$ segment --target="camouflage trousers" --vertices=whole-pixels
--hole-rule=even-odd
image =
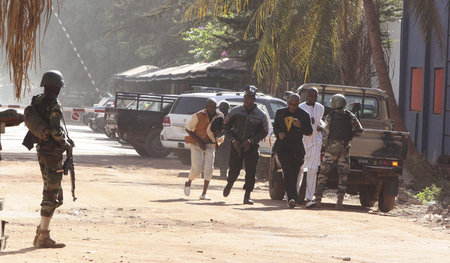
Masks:
[[[351,146],[349,144],[342,141],[331,141],[325,151],[321,164],[320,169],[320,173],[317,179],[317,185],[315,195],[317,197],[322,197],[323,193],[327,187],[328,174],[336,167],[339,180],[338,187],[338,195],[344,195],[346,191],[347,186],[347,182],[348,176],[350,172],[350,163],[349,154]]]
[[[62,158],[62,154],[42,154],[38,152],[38,159],[43,180],[43,193],[41,205],[41,216],[50,217],[52,216],[56,208],[62,205],[63,199],[63,194],[61,185],[63,164]]]

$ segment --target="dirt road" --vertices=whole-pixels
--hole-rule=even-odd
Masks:
[[[71,202],[69,178],[64,177],[65,204],[57,210],[51,225],[53,239],[67,244],[63,249],[33,249],[32,242],[36,226],[39,221],[39,206],[42,188],[38,165],[34,156],[26,153],[6,153],[0,164],[0,197],[5,198],[5,208],[0,213],[0,218],[8,221],[7,230],[9,238],[6,250],[0,253],[0,262],[259,262],[340,262],[350,260],[354,262],[447,262],[450,257],[450,237],[447,231],[434,231],[399,217],[374,215],[359,207],[356,199],[344,200],[346,211],[333,210],[334,199],[325,199],[325,210],[307,210],[303,208],[287,209],[284,202],[269,200],[266,183],[259,183],[253,194],[255,206],[242,205],[243,193],[241,180],[236,183],[229,197],[225,198],[221,194],[226,182],[214,176],[208,193],[212,201],[198,201],[202,184],[200,180],[194,182],[190,197],[185,197],[182,188],[190,167],[181,165],[176,159],[144,159],[135,154],[122,155],[100,154],[96,151],[95,155],[81,155],[77,157],[77,202]]]

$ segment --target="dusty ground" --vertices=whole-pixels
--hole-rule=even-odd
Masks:
[[[53,239],[67,243],[63,249],[34,249],[31,245],[38,219],[38,213],[41,191],[41,182],[37,162],[24,158],[8,157],[0,163],[0,194],[6,199],[4,211],[0,212],[0,217],[8,221],[7,230],[9,237],[7,248],[0,255],[0,262],[236,262],[340,262],[344,260],[355,262],[447,262],[450,255],[450,236],[447,230],[437,231],[400,216],[383,216],[371,214],[357,206],[357,199],[346,200],[346,211],[337,211],[332,208],[333,199],[324,200],[329,203],[324,210],[286,209],[285,202],[269,201],[266,184],[260,182],[253,196],[256,202],[254,206],[242,205],[242,181],[238,181],[228,198],[222,198],[222,190],[226,182],[215,177],[208,192],[213,201],[201,201],[197,199],[201,191],[201,181],[194,181],[191,196],[187,198],[183,195],[182,185],[190,167],[180,165],[175,159],[143,159],[137,156],[120,157],[106,156],[77,158],[77,201],[72,203],[68,178],[64,177],[65,203],[57,211],[51,226]]]

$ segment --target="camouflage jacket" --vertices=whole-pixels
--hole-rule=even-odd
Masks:
[[[62,118],[63,118],[62,114],[61,105],[59,101],[55,97],[51,97],[45,94],[41,94],[34,97],[33,96],[32,105],[33,103],[44,120],[48,121],[49,125],[50,133],[50,139],[47,141],[42,141],[41,139],[37,146],[37,151],[44,154],[46,153],[50,154],[55,153],[62,153],[65,151],[65,147],[67,138],[66,133],[63,127]]]
[[[328,114],[325,118],[325,126],[322,133],[322,144],[325,149],[328,147],[331,142],[331,140],[329,140],[330,128],[331,118],[332,114]],[[351,118],[351,122],[353,131],[353,136],[357,136],[363,133],[363,128],[361,124],[357,118],[354,114],[348,111],[347,111],[349,114]],[[343,111],[341,112],[345,111],[341,109],[339,110],[335,110],[338,111]]]

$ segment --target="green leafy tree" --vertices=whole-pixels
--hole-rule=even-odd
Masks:
[[[231,33],[229,29],[225,26],[211,23],[213,22],[209,22],[204,26],[192,28],[183,33],[183,39],[190,43],[190,48],[189,53],[193,55],[196,61],[209,61],[218,59],[222,56],[228,56],[225,50],[219,51],[225,47],[220,38],[227,34]]]
[[[388,102],[392,118],[402,130],[406,130],[397,104],[396,104],[384,51],[382,45],[382,36],[380,26],[380,1],[366,0],[326,0],[307,0],[303,1],[283,0],[242,1],[238,0],[207,0],[205,1],[196,1],[190,6],[185,15],[187,17],[204,17],[209,10],[214,16],[219,16],[233,12],[239,13],[246,8],[249,3],[258,2],[259,6],[249,27],[254,27],[257,36],[262,34],[262,39],[254,68],[259,80],[266,78],[271,83],[275,90],[280,88],[284,81],[289,78],[289,65],[293,65],[297,71],[303,72],[307,81],[311,65],[318,58],[320,42],[327,41],[333,44],[333,56],[335,57],[359,27],[358,22],[363,15],[371,50],[380,89],[386,91],[389,97]],[[443,43],[443,33],[434,1],[427,0],[405,1],[405,3],[419,22],[420,28],[424,36],[429,38],[434,34],[440,43]],[[410,143],[410,149],[415,149],[414,145]],[[393,5],[397,1],[390,1]]]

